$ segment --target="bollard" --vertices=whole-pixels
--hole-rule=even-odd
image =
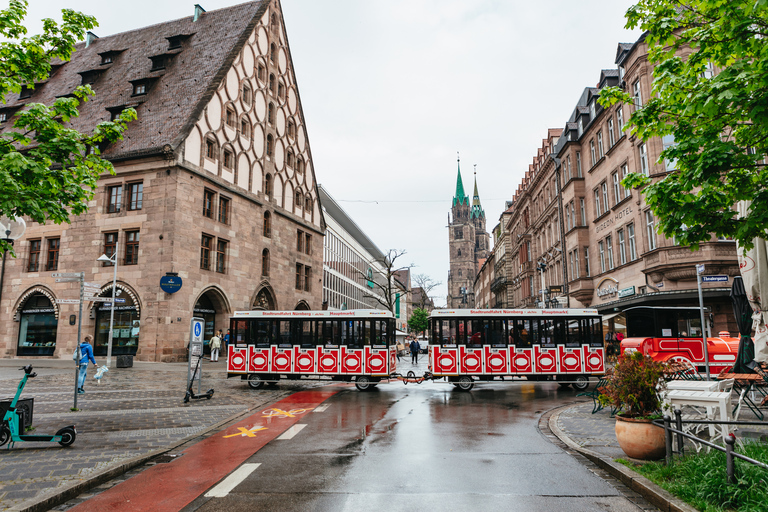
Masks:
[[[733,450],[735,442],[735,437],[733,434],[729,434],[725,440],[726,447],[727,467],[727,479],[730,484],[736,484],[735,467],[735,463],[733,455]]]
[[[682,425],[681,410],[678,408],[674,409],[676,429],[678,430],[677,437],[678,449],[678,453],[680,456],[684,456],[684,436],[680,433],[683,430]]]
[[[671,425],[671,419],[669,415],[664,415],[663,419],[664,421],[665,436],[666,450],[666,465],[668,466],[672,464],[673,453],[672,442],[672,433],[670,429]]]

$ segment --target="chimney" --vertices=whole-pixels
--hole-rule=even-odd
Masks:
[[[198,20],[202,14],[206,12],[205,9],[198,4],[195,4],[195,9],[194,13],[193,22],[199,21]]]
[[[94,32],[88,31],[86,37],[86,48],[90,46],[91,43],[97,39],[98,39],[98,36],[93,33]]]

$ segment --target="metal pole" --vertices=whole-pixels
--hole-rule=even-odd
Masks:
[[[544,294],[545,284],[544,274],[543,274],[545,266],[544,263],[540,263],[540,267],[539,267],[541,279],[541,296],[542,308],[546,307],[545,304]]]
[[[706,378],[708,381],[711,380],[709,359],[708,352],[708,345],[706,335],[704,315],[704,311],[702,291],[701,284],[701,276],[697,270],[697,280],[698,294],[700,310],[701,332],[702,339],[704,347],[705,362],[706,368]]]
[[[0,273],[0,312],[2,312],[1,303],[2,305],[2,293],[3,289],[4,277],[5,266],[6,260],[7,250],[4,250],[3,255],[2,266],[2,270]],[[8,240],[3,239],[7,242]]]
[[[112,368],[111,360],[113,337],[113,327],[116,292],[116,278],[118,262],[119,246],[119,241],[116,241],[115,247],[115,251],[113,255],[114,259],[114,264],[112,290],[112,299],[110,311],[110,324],[108,338],[106,365],[108,368]]]
[[[673,458],[673,445],[672,447],[673,439],[671,429],[671,419],[668,414],[663,417],[665,433],[666,457],[666,465],[668,466],[672,464]]]
[[[77,356],[75,378],[75,388],[73,409],[77,410],[77,395],[79,375],[79,368],[82,357],[82,352],[80,346],[82,323],[83,300],[84,292],[84,274],[80,273],[80,297],[78,319],[77,348]]]
[[[736,484],[737,480],[735,474],[735,463],[734,459],[733,452],[735,441],[735,436],[732,434],[730,434],[725,437],[726,451],[727,475],[728,482],[731,484]]]
[[[677,407],[674,411],[675,417],[675,425],[678,432],[677,435],[678,453],[681,457],[684,456],[684,436],[679,432],[682,432],[682,423],[681,410]]]

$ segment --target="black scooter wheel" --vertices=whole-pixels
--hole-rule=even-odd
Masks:
[[[61,437],[59,444],[64,447],[71,446],[69,445],[73,444],[76,438],[76,432],[73,428],[69,427],[64,427],[57,432],[56,435]]]
[[[7,424],[3,424],[0,428],[0,446],[7,444],[11,437],[11,434]]]

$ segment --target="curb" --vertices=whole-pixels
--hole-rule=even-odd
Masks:
[[[205,429],[164,448],[160,448],[143,455],[132,458],[116,466],[97,472],[82,480],[52,490],[24,503],[7,509],[8,512],[43,512],[68,501],[89,490],[124,474],[154,458],[169,452],[191,441],[196,438],[205,436],[212,431],[219,429],[227,424],[249,415],[256,409],[262,407],[264,403],[257,405],[249,406],[246,410],[232,415]]]
[[[580,446],[567,435],[557,424],[561,411],[575,406],[573,405],[562,408],[551,415],[549,419],[549,428],[555,436],[572,449],[576,451],[619,480],[631,489],[641,495],[649,502],[664,512],[698,512],[698,509],[694,508],[646,478],[610,458]]]

